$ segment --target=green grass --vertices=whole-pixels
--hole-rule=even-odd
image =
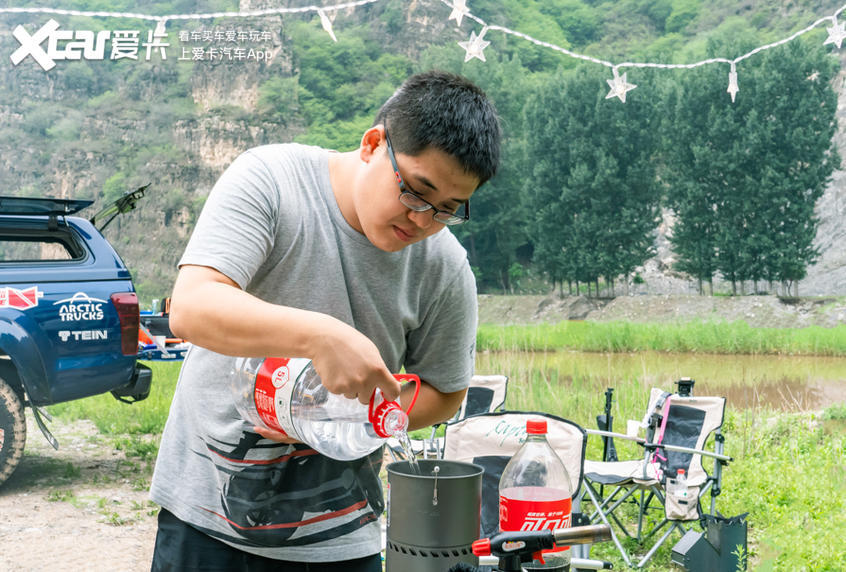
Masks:
[[[725,474],[725,493],[719,505],[724,514],[750,513],[750,557],[758,570],[846,570],[846,551],[842,550],[842,532],[846,526],[846,504],[843,499],[846,492],[846,455],[844,451],[843,431],[846,427],[843,419],[833,422],[823,422],[817,414],[805,413],[746,420],[740,415],[733,415],[729,420],[731,433],[744,432],[750,437],[740,442],[744,449],[736,453],[738,459]]]
[[[117,435],[160,434],[166,420],[180,367],[182,362],[143,362],[152,368],[153,380],[149,397],[142,401],[131,404],[118,403],[112,395],[108,393],[53,405],[48,408],[51,413],[69,419],[90,419],[103,434]]]
[[[846,529],[846,447],[846,404],[838,403],[817,412],[783,413],[761,407],[741,411],[728,408],[725,422],[726,452],[735,458],[724,474],[724,488],[716,506],[726,517],[749,512],[749,566],[756,570],[846,570],[846,552],[835,548],[842,545],[842,531]],[[632,340],[652,339],[649,349],[678,351],[697,339],[696,351],[706,351],[704,340],[711,340],[709,350],[719,342],[723,348],[757,348],[758,353],[798,353],[797,348],[835,347],[834,341],[846,331],[842,327],[820,332],[768,330],[756,337],[740,324],[701,324],[689,327],[570,323],[550,326],[480,328],[480,346],[488,350],[501,348],[554,349],[589,343],[598,351],[611,347],[631,349]],[[114,445],[141,459],[153,459],[175,387],[180,364],[153,362],[153,391],[147,400],[130,406],[117,402],[108,394],[50,407],[51,412],[63,418],[89,418],[103,433],[114,437]],[[605,386],[585,372],[560,379],[556,370],[534,366],[529,360],[516,375],[512,372],[507,401],[507,408],[551,412],[570,419],[586,427],[595,427],[595,415],[603,411]],[[652,381],[635,378],[615,383],[613,415],[620,430],[628,419],[639,419]],[[670,569],[670,550],[680,537],[676,534],[660,549],[647,570]],[[593,547],[592,556],[612,561],[617,569],[625,569],[611,542]],[[636,458],[641,453],[628,442],[616,443],[622,458]],[[601,455],[601,441],[591,437],[587,457],[595,459]],[[634,546],[636,552],[643,554],[645,549]],[[655,346],[660,342],[674,347]]]
[[[828,405],[823,411],[784,413],[765,406],[739,410],[728,406],[723,430],[726,437],[726,452],[735,459],[725,471],[723,490],[716,508],[727,517],[749,512],[749,569],[762,570],[846,570],[846,552],[831,548],[842,544],[841,533],[846,523],[846,446],[846,403]],[[625,432],[625,420],[642,418],[646,398],[654,380],[636,375],[624,381],[601,379],[605,372],[593,371],[564,376],[558,370],[541,366],[546,356],[529,352],[519,361],[510,355],[499,361],[495,351],[486,363],[500,363],[501,372],[510,376],[507,403],[508,409],[546,411],[572,420],[587,428],[596,428],[595,416],[604,410],[604,389],[610,385],[615,388],[612,411],[616,430]],[[670,567],[671,548],[681,537],[676,533],[664,544],[646,570],[663,571]],[[613,562],[616,569],[626,568],[611,542],[593,547],[592,555]],[[633,443],[617,440],[616,445],[622,459],[640,458],[640,449]],[[587,459],[601,459],[602,443],[600,439],[591,437],[588,443]],[[630,541],[627,548],[642,556],[648,548]],[[666,390],[674,390],[671,380],[658,384]]]
[[[653,351],[731,354],[768,354],[846,356],[846,324],[829,329],[817,326],[798,329],[776,328],[754,328],[743,322],[697,322],[649,324],[622,322],[592,322],[564,321],[556,324],[514,325],[480,325],[477,338],[478,350],[502,350],[545,351],[561,349],[601,352],[622,352]]]

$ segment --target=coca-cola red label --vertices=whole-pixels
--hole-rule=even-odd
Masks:
[[[549,500],[525,500],[510,498],[505,495],[501,495],[499,508],[500,524],[500,531],[530,531],[551,530],[571,527],[571,497]],[[569,546],[555,547],[554,551],[567,550]]]

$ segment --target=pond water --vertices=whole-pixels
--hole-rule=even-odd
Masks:
[[[524,382],[538,374],[555,384],[589,383],[600,394],[607,388],[635,384],[644,388],[657,387],[674,391],[676,380],[686,376],[695,380],[694,395],[724,395],[730,408],[741,409],[764,407],[788,411],[815,410],[846,402],[846,358],[798,356],[679,354],[653,352],[621,353],[559,352],[482,352],[477,355],[476,370],[479,374],[503,373],[510,376],[509,384]]]

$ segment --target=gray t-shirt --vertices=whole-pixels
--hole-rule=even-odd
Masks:
[[[292,144],[256,147],[237,158],[213,188],[180,263],[213,267],[256,296],[270,302],[329,314],[355,327],[376,344],[389,370],[399,372],[402,367],[446,393],[466,388],[473,372],[476,325],[476,289],[464,249],[447,229],[396,252],[382,252],[348,224],[340,212],[329,181],[328,150]],[[379,476],[381,449],[362,459],[345,463],[324,457],[305,445],[285,445],[262,439],[236,411],[230,387],[234,358],[194,346],[185,358],[163,436],[151,488],[151,498],[179,518],[210,535],[248,552],[283,560],[318,562],[358,558],[376,553],[382,548],[378,518],[384,507]]]

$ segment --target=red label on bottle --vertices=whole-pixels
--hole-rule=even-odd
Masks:
[[[288,366],[291,359],[285,358],[268,358],[263,361],[257,374],[254,393],[254,399],[257,413],[269,428],[288,434],[280,424],[278,418],[276,404],[276,393],[286,385],[293,382]]]
[[[571,527],[571,498],[549,498],[550,494],[537,495],[541,500],[513,497],[527,497],[532,496],[530,492],[522,492],[522,488],[509,490],[520,490],[523,494],[508,496],[508,488],[500,497],[499,513],[500,519],[499,527],[501,531],[530,531],[551,530]],[[557,547],[552,551],[560,551],[569,549],[568,545],[563,547]]]

